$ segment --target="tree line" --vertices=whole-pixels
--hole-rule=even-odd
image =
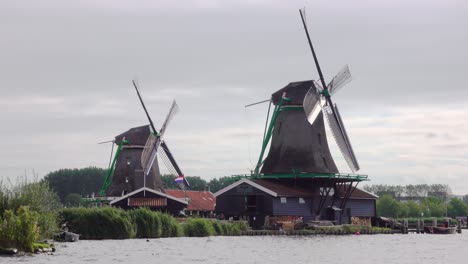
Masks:
[[[101,187],[107,172],[107,169],[92,167],[77,169],[62,169],[48,173],[41,182],[47,183],[50,187],[58,196],[61,202],[66,206],[74,206],[79,204],[81,197],[90,197],[94,194],[98,193]],[[228,176],[212,179],[208,181],[198,176],[186,176],[187,179],[190,184],[190,190],[201,191],[210,191],[214,193],[231,184],[238,180],[238,178]],[[178,189],[178,186],[174,180],[176,177],[173,175],[162,175],[163,189]]]
[[[375,194],[379,196],[389,195],[398,200],[404,196],[407,200],[416,200],[423,197],[431,196],[436,197],[444,201],[448,199],[452,192],[449,186],[445,184],[434,184],[430,185],[426,184],[406,185],[390,185],[379,184],[375,185],[369,185],[362,187],[367,191]]]

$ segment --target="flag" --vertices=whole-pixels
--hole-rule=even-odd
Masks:
[[[185,179],[183,175],[178,176],[176,179],[175,177],[175,182],[178,184],[181,189],[185,189]]]

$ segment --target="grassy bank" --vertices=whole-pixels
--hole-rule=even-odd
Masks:
[[[374,227],[365,225],[341,225],[337,226],[330,226],[316,227],[312,230],[320,234],[353,234],[357,233],[364,234],[382,234],[391,233],[392,230],[389,228]]]
[[[60,215],[62,222],[67,224],[69,231],[80,234],[82,239],[110,239],[143,238],[178,237],[184,236],[191,237],[197,237],[223,235],[240,235],[241,231],[245,231],[248,227],[243,223],[218,222],[220,221],[198,218],[189,218],[183,223],[178,222],[175,218],[167,214],[150,210],[145,208],[141,208],[128,211],[110,207],[102,208],[69,208],[61,210]]]

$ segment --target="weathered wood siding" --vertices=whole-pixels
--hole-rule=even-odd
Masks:
[[[255,215],[271,215],[273,211],[272,208],[272,196],[256,188],[246,184],[242,184],[216,197],[216,205],[215,210],[218,214],[222,213],[227,216]],[[256,203],[256,210],[247,210],[246,205],[246,198],[254,196],[255,198],[250,199],[255,199]]]
[[[377,200],[371,199],[349,199],[346,205],[346,208],[349,208],[351,211],[351,216],[370,217],[372,217],[376,215],[375,208],[375,201]]]
[[[305,202],[304,204],[299,203],[299,197],[287,197],[286,203],[281,203],[281,198],[277,197],[273,199],[273,215],[278,216],[302,216],[304,219],[304,221],[308,221],[312,218],[312,214],[311,210],[313,202],[311,198],[303,198]]]

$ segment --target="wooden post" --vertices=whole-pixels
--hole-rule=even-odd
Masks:
[[[420,220],[418,217],[417,222],[416,231],[418,235],[420,232]]]
[[[457,227],[457,232],[461,234],[462,233],[461,220],[458,220]]]

